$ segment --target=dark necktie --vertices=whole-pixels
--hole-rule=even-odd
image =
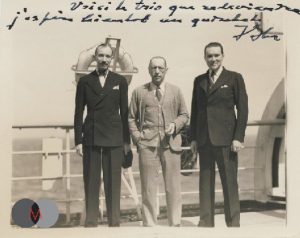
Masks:
[[[212,88],[215,82],[215,79],[214,79],[216,75],[217,74],[213,71],[212,70],[209,80],[210,84],[209,87]]]
[[[160,90],[160,87],[157,87],[156,90],[156,96],[159,102],[160,102],[162,98],[162,94]]]

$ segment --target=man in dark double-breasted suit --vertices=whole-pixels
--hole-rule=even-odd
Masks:
[[[191,150],[195,153],[199,150],[200,162],[200,221],[198,226],[210,227],[214,227],[214,203],[215,181],[215,163],[217,163],[223,188],[225,219],[227,226],[240,227],[240,210],[238,190],[237,175],[238,164],[237,152],[243,148],[243,144],[248,115],[248,100],[243,78],[241,74],[227,70],[222,65],[222,61],[224,56],[222,44],[216,42],[212,42],[206,46],[204,52],[206,61],[209,68],[208,72],[197,77],[194,82],[191,112]]]
[[[81,155],[83,154],[83,171],[86,207],[86,218],[85,227],[92,227],[97,226],[97,222],[99,210],[99,194],[101,167],[103,171],[104,186],[106,202],[108,222],[109,226],[119,226],[120,220],[120,200],[121,172],[122,158],[130,149],[130,138],[128,126],[128,86],[125,77],[108,70],[112,57],[112,48],[107,44],[101,44],[96,48],[95,55],[95,59],[97,63],[97,69],[91,73],[81,78],[78,83],[76,93],[76,102],[74,123],[76,151]],[[87,111],[86,117],[83,123],[83,114],[85,107]]]

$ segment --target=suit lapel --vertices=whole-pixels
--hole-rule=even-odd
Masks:
[[[111,72],[109,71],[106,78],[104,86],[101,93],[98,101],[97,104],[101,102],[108,94],[115,85],[114,83],[115,81]]]
[[[168,83],[165,83],[165,87],[164,91],[163,96],[160,103],[163,104],[165,100],[165,98],[168,98],[169,88],[169,87]]]
[[[211,88],[208,93],[210,95],[212,94],[220,87],[228,80],[228,76],[227,71],[224,67],[223,70],[221,74],[215,83]]]
[[[151,88],[151,83],[152,82],[148,83],[147,88],[148,89],[147,92],[146,97],[149,97],[155,100],[155,96],[153,90],[152,86]]]
[[[88,83],[90,87],[97,95],[101,95],[102,91],[102,89],[101,84],[100,84],[98,75],[96,71],[96,70],[91,73],[91,80],[88,81]]]
[[[95,105],[99,104],[107,95],[115,85],[115,81],[111,72],[109,71],[107,75],[107,77],[105,81],[104,87],[101,87],[101,84],[100,84],[98,75],[96,71],[95,71],[91,73],[92,77],[90,81],[89,80],[89,84],[92,89],[97,95],[98,96],[96,102],[95,100]]]
[[[207,95],[208,89],[208,81],[209,75],[207,71],[205,78],[204,78],[201,80],[199,82],[200,87],[204,90]]]
[[[114,81],[115,81],[113,77],[112,78],[112,73],[109,71],[107,75],[103,89],[104,92],[102,92],[106,95],[115,85],[114,86]]]

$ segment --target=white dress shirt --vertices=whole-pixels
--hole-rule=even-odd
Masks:
[[[98,69],[96,69],[99,79],[100,84],[103,88],[104,87],[108,73],[108,70],[106,70],[105,75],[100,74],[102,75],[100,75]]]

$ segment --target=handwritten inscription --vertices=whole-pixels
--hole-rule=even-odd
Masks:
[[[11,23],[7,25],[8,30],[10,30],[14,27],[16,23],[19,19],[26,21],[38,22],[39,27],[40,26],[47,22],[52,21],[62,21],[73,22],[73,19],[74,18],[65,16],[63,11],[62,10],[58,10],[57,13],[53,14],[53,16],[50,12],[46,12],[45,15],[41,16],[35,15],[29,15],[28,12],[27,8],[23,8],[23,11],[18,11],[16,15],[13,19]],[[24,14],[22,19],[21,17],[22,15],[23,14]]]
[[[130,14],[128,17],[123,19],[124,18],[103,18],[102,15],[88,14],[88,15],[82,18],[81,21],[82,22],[102,22],[117,23],[134,22],[147,23],[150,18],[150,17],[152,15],[148,14],[143,17],[135,17],[134,14]]]
[[[153,21],[164,24],[185,24],[186,26],[194,28],[199,27],[203,24],[214,23],[231,23],[236,28],[242,31],[232,37],[237,41],[249,36],[252,41],[260,39],[272,39],[276,41],[280,40],[279,36],[272,32],[274,28],[269,28],[263,31],[257,26],[261,24],[261,17],[260,12],[266,12],[270,13],[278,11],[284,11],[293,14],[300,15],[300,9],[291,7],[281,3],[274,4],[270,6],[258,5],[253,3],[243,4],[233,4],[228,2],[219,4],[192,4],[187,1],[183,1],[176,4],[167,5],[163,0],[156,1],[146,0],[137,0],[130,4],[125,0],[114,1],[110,0],[103,1],[103,0],[85,2],[81,1],[74,1],[61,10],[51,12],[46,10],[39,14],[32,14],[27,7],[17,12],[6,26],[9,31],[18,25],[18,22],[36,22],[37,26],[41,26],[51,22],[64,22],[68,24],[73,22],[88,23],[119,23],[124,24],[128,23],[143,24]]]
[[[195,18],[191,20],[192,24],[192,27],[197,27],[200,22],[205,23],[210,22],[214,23],[212,22],[260,22],[259,16],[256,14],[251,18],[250,19],[246,17],[241,17],[243,16],[239,13],[232,17],[226,17],[215,16],[215,15],[210,18]]]
[[[141,1],[135,3],[135,6],[136,4],[135,10],[152,10],[157,11],[163,9],[161,8],[163,7],[155,2],[152,3],[152,5],[145,4],[143,0],[139,0]]]
[[[299,15],[300,15],[300,9],[290,7],[286,5],[279,3],[272,7],[256,5],[252,4],[254,3],[249,3],[246,5],[237,5],[228,3],[224,3],[224,4],[218,6],[210,5],[212,6],[204,5],[202,6],[204,11],[205,10],[215,11],[218,10],[247,10],[251,11],[268,12],[273,12],[281,10],[285,10],[286,11],[295,13]]]
[[[249,26],[245,25],[235,25],[235,27],[240,28],[242,28],[242,32],[238,34],[233,36],[236,40],[237,41],[244,37],[248,35],[252,41],[255,41],[259,39],[272,39],[276,41],[280,41],[280,39],[279,35],[275,34],[273,34],[270,32],[274,29],[271,27],[266,30],[264,30],[260,29],[258,25],[254,25],[254,27],[249,30],[248,31]]]
[[[109,10],[112,3],[110,2],[104,5],[103,4],[99,5],[98,6],[96,2],[92,2],[91,4],[86,4],[81,1],[77,2],[73,2],[69,5],[71,5],[70,10],[73,11],[80,9],[86,10],[84,9],[93,10],[97,9],[99,11],[107,11]]]

